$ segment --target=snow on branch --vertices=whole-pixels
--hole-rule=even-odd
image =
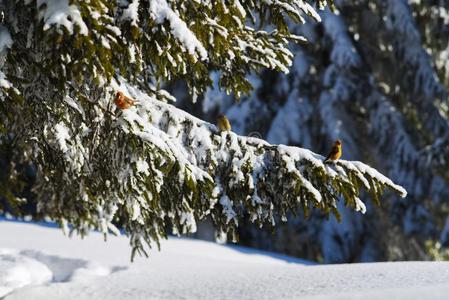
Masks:
[[[139,101],[139,105],[121,112],[116,122],[123,133],[134,143],[143,143],[140,153],[134,150],[133,155],[141,156],[134,159],[134,170],[127,173],[121,180],[131,180],[134,173],[144,177],[143,182],[157,186],[155,193],[151,193],[150,199],[156,198],[160,192],[170,194],[170,198],[164,198],[161,202],[172,202],[167,206],[175,209],[163,212],[169,216],[182,215],[181,224],[175,224],[176,232],[187,232],[196,227],[195,220],[210,214],[219,231],[230,232],[238,225],[238,219],[244,214],[249,214],[251,220],[261,225],[266,222],[274,226],[278,217],[285,219],[287,211],[303,208],[307,215],[310,208],[318,208],[326,213],[333,212],[339,217],[336,209],[338,199],[343,198],[346,204],[356,210],[362,210],[363,203],[359,199],[361,187],[371,193],[377,202],[384,188],[388,187],[403,197],[407,195],[406,190],[364,163],[340,160],[334,165],[324,165],[322,156],[306,149],[281,145],[272,145],[260,139],[236,135],[232,132],[219,132],[215,126],[194,117],[170,105],[157,100],[125,84],[113,85],[114,90],[123,90]],[[144,217],[145,206],[141,206],[137,220]],[[147,189],[148,186],[135,185],[135,189]],[[176,186],[181,186],[181,190],[169,190]]]
[[[290,16],[298,22],[305,23],[305,20],[301,14],[301,12],[319,22],[321,19],[319,15],[311,5],[302,0],[265,0],[264,2],[269,5],[270,5],[274,8],[287,13]]]
[[[171,32],[188,51],[192,56],[196,56],[196,52],[198,52],[202,61],[207,59],[207,51],[191,30],[187,26],[185,22],[171,9],[166,0],[154,0],[150,2],[150,11],[157,24],[162,24],[166,19],[170,25]]]
[[[77,115],[65,113],[66,117],[44,130],[42,137],[36,139],[37,147],[36,159],[41,161],[37,182],[38,198],[51,195],[49,201],[40,201],[38,209],[63,223],[74,224],[73,228],[83,234],[95,227],[104,233],[117,232],[116,223],[120,224],[129,236],[134,251],[145,251],[145,245],[153,241],[157,242],[166,235],[167,224],[172,227],[174,233],[196,232],[196,222],[210,215],[219,235],[227,234],[235,241],[239,220],[245,216],[258,225],[275,226],[280,220],[285,221],[289,212],[295,213],[302,209],[307,217],[312,208],[319,209],[327,215],[332,213],[340,220],[337,203],[340,199],[356,211],[365,212],[366,207],[361,198],[361,189],[366,190],[377,204],[385,186],[405,197],[406,191],[372,168],[360,162],[340,160],[333,164],[323,164],[324,157],[309,150],[290,146],[270,144],[263,140],[251,137],[240,136],[232,132],[219,132],[215,126],[144,93],[120,79],[111,83],[107,95],[114,95],[119,90],[138,103],[124,110],[118,109],[114,112],[102,113],[114,100],[108,96],[97,104],[102,107],[93,122],[84,117],[83,110],[76,109],[83,122],[76,121]],[[68,110],[73,110],[76,105],[73,101],[64,101],[63,106]]]
[[[70,34],[74,34],[74,26],[76,25],[79,29],[80,34],[84,35],[88,35],[89,31],[88,27],[83,20],[79,8],[75,5],[70,5],[68,0],[37,0],[36,5],[40,13],[39,17],[43,20],[45,24],[43,29],[48,30],[51,26],[55,25],[59,29],[60,26],[63,26]]]

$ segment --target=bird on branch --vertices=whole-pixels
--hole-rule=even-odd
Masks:
[[[120,91],[118,91],[114,100],[114,102],[119,109],[124,110],[129,108],[132,106],[133,106],[139,102],[126,96]]]
[[[334,144],[330,152],[326,158],[323,162],[324,164],[338,160],[342,155],[342,144],[341,140],[337,139]]]
[[[231,131],[231,125],[229,121],[225,115],[221,114],[220,114],[217,119],[217,126],[220,132],[227,131]]]

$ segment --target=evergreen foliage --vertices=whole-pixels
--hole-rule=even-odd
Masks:
[[[288,48],[289,41],[304,42],[304,36],[293,34],[289,29],[289,22],[304,23],[307,17],[315,22],[322,20],[312,4],[302,0],[246,1],[145,0],[121,1],[89,0],[19,0],[0,2],[5,17],[0,27],[0,85],[1,89],[0,112],[2,163],[6,164],[6,176],[1,178],[0,191],[6,197],[8,205],[20,210],[21,199],[20,171],[31,165],[36,168],[36,179],[32,188],[37,205],[37,215],[47,216],[81,235],[94,228],[106,233],[118,233],[116,225],[120,225],[130,237],[133,252],[144,251],[144,245],[165,236],[168,224],[176,234],[196,231],[196,221],[210,215],[219,234],[226,233],[235,241],[238,222],[245,214],[257,225],[269,224],[273,226],[280,220],[286,220],[287,212],[307,211],[314,207],[338,217],[337,203],[340,198],[352,209],[364,212],[366,206],[359,198],[361,189],[367,190],[377,204],[385,186],[405,197],[406,191],[364,163],[341,160],[331,165],[322,164],[323,157],[305,149],[269,144],[262,140],[217,131],[215,126],[195,118],[167,103],[175,99],[161,87],[172,80],[184,80],[194,100],[213,84],[209,72],[218,74],[218,87],[238,97],[251,91],[248,74],[266,69],[287,72],[294,56]],[[137,105],[125,110],[116,109],[113,99],[118,90],[139,101]],[[327,1],[315,1],[321,8]]]

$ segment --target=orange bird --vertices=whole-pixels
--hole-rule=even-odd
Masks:
[[[324,163],[329,163],[327,162],[338,160],[342,155],[342,144],[341,140],[337,139],[334,144],[330,152],[324,161]]]
[[[130,108],[130,107],[135,105],[138,102],[126,96],[120,91],[118,91],[114,100],[114,102],[118,108],[119,107],[122,110]]]

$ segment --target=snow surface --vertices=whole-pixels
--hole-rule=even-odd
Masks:
[[[213,243],[181,238],[172,238],[162,243],[162,251],[153,250],[149,258],[137,258],[133,264],[129,260],[130,249],[126,237],[112,237],[105,243],[101,233],[92,233],[82,241],[79,237],[66,238],[59,229],[35,224],[4,221],[0,221],[0,295],[4,300],[23,299],[78,299],[288,299],[446,299],[449,292],[449,262],[411,262],[320,265],[282,255],[236,246],[224,246]]]

